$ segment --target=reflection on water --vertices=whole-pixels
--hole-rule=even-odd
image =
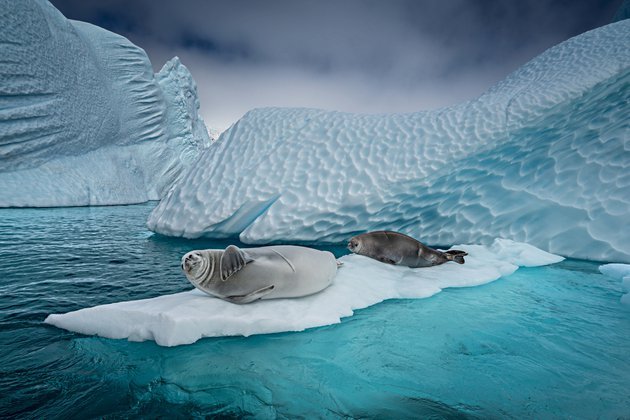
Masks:
[[[159,347],[152,342],[136,343],[77,335],[41,323],[47,315],[111,302],[146,298],[190,289],[179,268],[180,256],[194,248],[224,247],[234,241],[176,240],[150,234],[144,224],[152,204],[135,206],[47,209],[0,209],[0,417],[21,415],[34,418],[119,416],[184,417],[212,415],[230,417],[367,417],[390,418],[543,417],[614,418],[630,414],[630,334],[630,312],[618,303],[621,292],[619,282],[599,274],[595,263],[571,260],[549,267],[522,269],[508,278],[481,287],[449,290],[425,300],[392,300],[357,312],[340,324],[297,333],[205,339],[191,345],[172,348]],[[338,255],[345,253],[343,247],[330,249]]]

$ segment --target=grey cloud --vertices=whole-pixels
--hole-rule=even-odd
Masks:
[[[225,86],[238,89],[237,77],[247,77],[239,83],[248,87],[249,92],[233,90],[230,100],[238,97],[243,106],[278,105],[281,99],[287,105],[318,106],[349,111],[382,112],[431,108],[457,102],[478,94],[547,48],[570,37],[610,21],[622,0],[555,0],[498,1],[482,0],[390,0],[386,1],[366,0],[328,1],[324,0],[214,1],[192,0],[159,2],[147,0],[128,1],[52,0],[53,4],[68,17],[91,22],[123,34],[146,50],[157,68],[171,55],[179,55],[198,81],[205,113],[212,116],[213,108],[210,91],[230,95]],[[279,77],[291,78],[291,89],[279,81]],[[374,97],[389,98],[379,105],[370,101]],[[264,90],[265,94],[254,102],[255,92]],[[345,92],[342,99],[334,92]]]
[[[177,2],[140,0],[132,2],[116,0],[106,2],[70,0],[54,0],[57,6],[77,17],[121,31],[130,36],[138,35],[147,36],[159,43],[182,47],[200,47],[210,54],[216,54],[228,59],[302,66],[322,70],[356,68],[379,75],[386,75],[400,67],[413,69],[422,76],[444,67],[453,67],[450,62],[460,60],[465,63],[489,61],[536,46],[541,49],[610,20],[621,0],[594,1],[582,0],[561,2],[536,0],[514,2],[479,0],[424,1],[402,0],[379,1],[371,0],[320,1],[315,0],[229,1],[213,1],[191,0]]]

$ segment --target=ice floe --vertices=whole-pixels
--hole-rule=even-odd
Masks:
[[[320,293],[303,298],[266,300],[243,305],[233,304],[207,295],[196,290],[147,299],[102,305],[64,314],[49,315],[45,322],[77,333],[134,341],[154,340],[158,345],[171,346],[192,343],[204,337],[264,334],[293,331],[339,323],[341,318],[353,315],[355,310],[365,308],[388,299],[427,298],[449,287],[471,287],[488,283],[513,273],[520,266],[538,266],[562,261],[562,257],[547,253],[529,245],[497,238],[491,246],[471,245],[458,245],[454,247],[469,252],[465,264],[448,263],[435,267],[415,269],[384,264],[360,255],[347,255],[340,259],[343,263],[332,285]],[[182,273],[182,282],[186,281]]]

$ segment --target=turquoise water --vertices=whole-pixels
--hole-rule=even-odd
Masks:
[[[253,417],[469,418],[597,418],[630,417],[630,308],[620,304],[620,282],[597,273],[597,263],[571,260],[548,267],[524,269],[488,285],[465,289],[449,289],[429,299],[388,301],[360,311],[340,324],[297,333],[201,340],[193,345],[165,348],[151,342],[135,343],[79,335],[43,324],[45,316],[95,305],[189,290],[189,285],[179,271],[180,255],[196,247],[224,247],[226,242],[172,240],[149,234],[144,224],[153,205],[55,209],[0,209],[0,417],[56,418],[125,417]],[[333,248],[338,256],[345,250]]]

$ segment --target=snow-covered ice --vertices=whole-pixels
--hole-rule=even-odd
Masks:
[[[630,19],[581,34],[543,53],[477,99],[446,109],[406,114],[364,115],[309,109],[258,109],[251,111],[222,135],[149,216],[148,227],[161,234],[185,237],[237,237],[250,244],[293,241],[342,242],[357,233],[384,229],[401,231],[430,244],[489,243],[497,236],[529,243],[547,251],[573,257],[605,261],[630,261],[630,148]]]
[[[608,276],[614,278],[621,280],[622,291],[624,292],[621,298],[621,303],[625,304],[630,305],[630,264],[625,264],[614,263],[610,264],[606,264],[599,267],[599,271],[603,274]]]
[[[0,207],[21,206],[69,206],[137,203],[161,198],[185,168],[190,166],[203,148],[209,147],[210,141],[205,125],[198,114],[199,103],[194,82],[188,70],[175,58],[165,64],[159,74],[154,74],[146,53],[123,37],[86,23],[68,20],[46,0],[4,1],[0,16],[0,139]]]
[[[75,332],[112,338],[126,338],[132,341],[155,340],[158,345],[169,346],[192,343],[204,337],[260,334],[303,330],[309,328],[339,323],[341,318],[351,316],[354,310],[365,308],[388,299],[429,297],[448,287],[469,287],[485,284],[512,273],[520,266],[538,266],[560,262],[563,258],[540,250],[529,245],[497,238],[491,246],[471,245],[457,245],[456,248],[469,252],[464,265],[449,263],[434,267],[415,269],[384,264],[360,255],[348,255],[339,259],[344,263],[331,286],[318,294],[296,299],[280,299],[260,301],[245,305],[233,304],[207,295],[196,290],[148,299],[103,305],[64,314],[49,315],[44,322]]]

